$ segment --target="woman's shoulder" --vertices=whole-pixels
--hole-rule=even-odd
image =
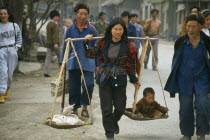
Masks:
[[[19,25],[16,23],[14,23],[14,26],[18,28],[19,28]],[[13,24],[12,22],[11,24]]]
[[[137,51],[136,45],[133,43],[135,42],[129,41],[128,40],[127,45],[128,49],[130,50]]]
[[[4,26],[7,26],[7,28],[14,28],[15,26],[15,29],[19,29],[19,25],[17,23],[9,22]]]

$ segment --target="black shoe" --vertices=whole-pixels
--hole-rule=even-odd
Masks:
[[[115,138],[113,137],[111,138],[107,138],[107,140],[115,140]]]
[[[114,138],[114,134],[112,133],[108,133],[110,134],[106,134],[107,140],[116,140]]]
[[[144,65],[144,69],[148,69],[147,65]]]
[[[153,67],[152,70],[154,71],[158,71],[156,70],[158,69]]]
[[[119,126],[117,122],[115,124],[115,131],[114,132],[115,134],[119,134]]]
[[[44,74],[44,77],[52,77],[48,74]]]

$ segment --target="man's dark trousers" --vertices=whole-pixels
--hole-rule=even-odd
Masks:
[[[180,128],[182,135],[187,136],[193,136],[194,134],[194,119],[196,118],[196,126],[197,130],[196,134],[199,135],[204,135],[209,134],[210,129],[209,122],[210,121],[209,114],[209,104],[208,94],[195,94],[191,95],[181,95],[179,96],[180,104],[180,112],[179,110],[180,118]],[[195,118],[194,115],[194,108],[196,112],[196,116]]]
[[[81,78],[81,73],[80,69],[76,69],[74,70],[70,70],[69,73],[69,104],[72,105],[74,104],[74,108],[75,110],[81,106],[82,105],[88,105],[90,104],[89,101],[84,84],[83,80]],[[85,71],[84,72],[83,70],[86,83],[88,90],[89,95],[91,100],[94,87],[94,76],[93,72]],[[81,90],[81,88],[82,89],[82,93]],[[81,87],[82,85],[82,88]]]

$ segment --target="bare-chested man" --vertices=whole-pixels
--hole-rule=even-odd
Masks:
[[[157,9],[153,9],[151,12],[151,14],[152,18],[147,20],[146,19],[146,23],[143,28],[143,29],[145,32],[146,36],[150,37],[151,38],[158,38],[160,33],[160,31],[161,21],[157,19],[158,14],[158,10]],[[153,47],[155,60],[153,58],[152,61],[152,67],[154,68],[151,68],[155,71],[157,70],[158,58],[158,40],[152,40],[151,42]],[[144,64],[144,68],[147,69],[148,59],[149,61],[149,56],[151,49],[151,48],[152,47],[148,46],[145,59]]]

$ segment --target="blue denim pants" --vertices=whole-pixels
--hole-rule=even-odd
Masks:
[[[179,95],[180,107],[179,113],[180,117],[180,128],[182,135],[187,136],[192,136],[194,135],[195,127],[194,123],[196,120],[196,134],[199,135],[204,135],[209,134],[210,130],[209,121],[210,123],[210,118],[209,114],[210,110],[210,102],[208,96],[208,94],[194,94],[190,96],[183,95]]]
[[[73,105],[74,103],[74,110],[75,110],[83,105],[88,105],[90,104],[89,101],[84,84],[84,83],[81,77],[81,73],[80,69],[76,69],[74,70],[70,70],[69,73],[69,105]],[[89,95],[90,99],[91,100],[94,87],[94,73],[92,72],[87,71],[83,71],[84,73],[85,80],[86,82]]]

